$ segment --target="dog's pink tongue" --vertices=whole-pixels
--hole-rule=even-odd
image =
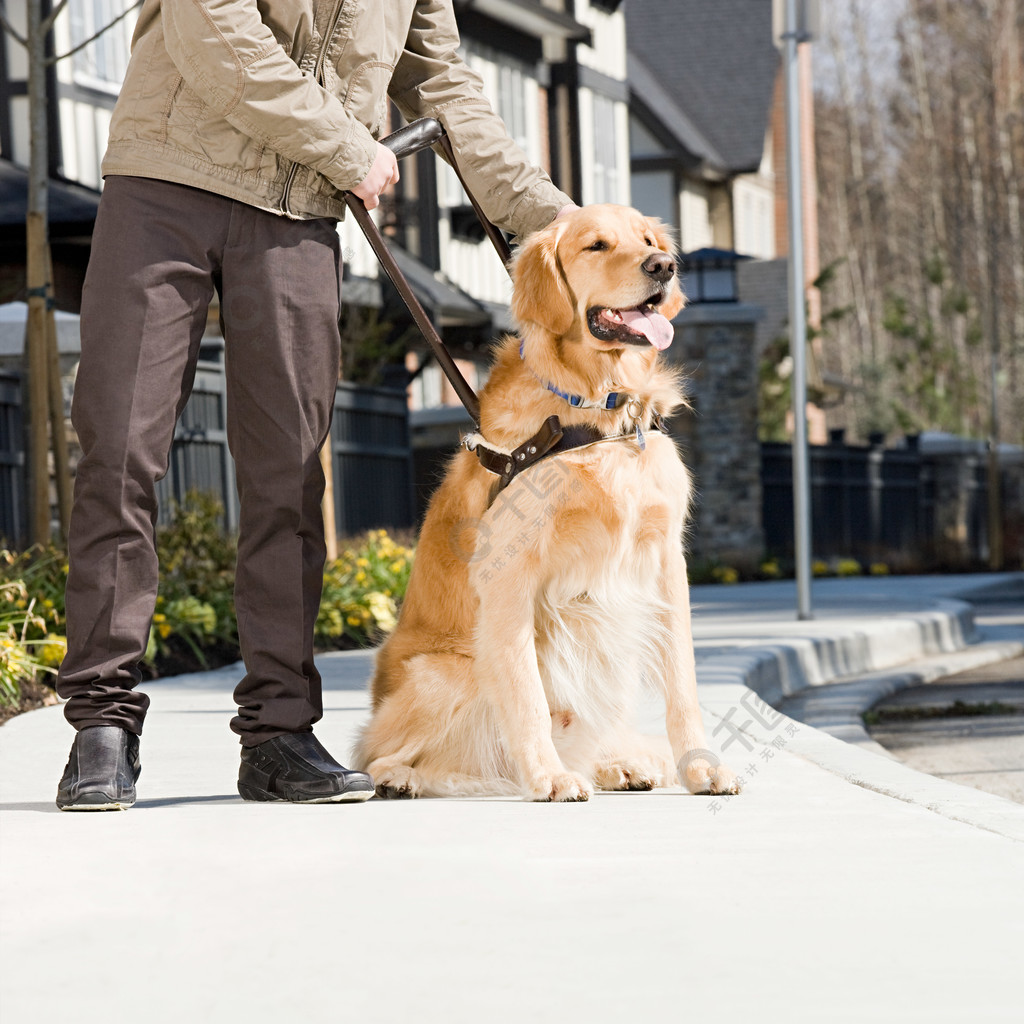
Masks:
[[[657,350],[664,350],[670,346],[674,337],[674,330],[668,319],[662,315],[653,311],[649,312],[640,309],[620,310],[623,322],[633,331],[644,335]]]

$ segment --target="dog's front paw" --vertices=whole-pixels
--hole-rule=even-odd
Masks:
[[[413,768],[403,765],[377,769],[373,773],[377,797],[387,799],[411,799],[419,796],[421,789],[419,777]]]
[[[741,786],[735,773],[727,766],[721,763],[709,751],[695,751],[691,756],[684,758],[680,765],[680,777],[683,784],[692,794],[734,795],[740,792]]]
[[[536,779],[529,787],[528,799],[541,802],[580,802],[589,800],[593,790],[591,784],[581,775],[570,771]]]
[[[658,786],[658,778],[652,770],[643,765],[621,761],[610,761],[599,764],[595,770],[595,782],[598,788],[608,791],[648,791]]]

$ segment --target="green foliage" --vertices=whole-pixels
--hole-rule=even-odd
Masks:
[[[187,649],[204,668],[209,664],[209,655],[217,648],[237,652],[238,642],[233,599],[237,547],[235,539],[223,529],[223,505],[212,496],[192,490],[181,503],[172,504],[169,524],[157,531],[157,550],[161,573],[156,608],[146,660],[151,664]]]
[[[388,366],[402,363],[411,338],[416,333],[412,327],[400,331],[391,321],[382,320],[377,309],[343,305],[339,325],[341,336],[341,373],[344,380],[376,387],[382,383],[384,369]]]
[[[865,367],[862,375],[864,430],[900,428],[909,433],[931,428],[967,435],[978,430],[977,415],[984,388],[970,362],[964,359],[955,339],[958,331],[967,350],[976,349],[983,339],[983,331],[972,299],[961,283],[951,276],[941,258],[934,256],[922,265],[930,296],[914,300],[891,291],[885,297],[882,326],[895,342],[877,367]]]
[[[205,668],[236,661],[240,656],[233,598],[237,543],[223,528],[223,507],[215,498],[191,491],[180,504],[171,506],[169,523],[157,530],[157,549],[160,562],[159,588],[144,665],[154,675]],[[64,598],[68,569],[65,552],[53,546],[19,553],[0,551],[0,704],[17,704],[21,682],[55,672],[64,656]],[[407,588],[413,555],[412,549],[395,541],[381,529],[351,543],[342,556],[325,567],[323,597],[314,638],[321,648],[350,648],[375,643],[395,625],[399,606]]]
[[[0,707],[15,707],[19,704],[23,684],[54,672],[63,655],[63,639],[50,631],[50,627],[62,617],[52,599],[38,596],[30,591],[28,582],[41,583],[40,592],[46,594],[46,556],[34,559],[30,553],[19,555],[5,550],[0,552]]]

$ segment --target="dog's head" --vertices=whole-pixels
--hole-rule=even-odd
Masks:
[[[669,322],[686,304],[677,279],[676,249],[665,227],[657,220],[628,207],[604,204],[577,209],[530,236],[519,249],[513,263],[514,290],[511,311],[522,328],[538,327],[558,338],[570,337],[597,351],[668,348],[674,332]]]

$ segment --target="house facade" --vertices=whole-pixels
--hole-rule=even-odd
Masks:
[[[763,261],[778,256],[779,193],[773,98],[779,58],[771,43],[770,0],[455,0],[466,59],[481,77],[486,92],[517,142],[580,204],[609,201],[636,205],[676,227],[683,252],[709,247],[734,250]],[[467,356],[467,373],[477,379],[492,336],[508,328],[508,276],[481,232],[454,172],[428,153],[403,168],[403,181],[381,214],[381,226],[404,255],[413,283],[446,339]],[[51,212],[63,211],[67,193],[78,199],[79,227],[60,229],[58,236],[74,231],[85,245],[61,255],[69,285],[57,298],[62,308],[76,309],[74,294],[87,258],[89,219],[101,186],[100,169],[111,113],[128,60],[136,13],[132,0],[95,0],[67,5],[54,24],[53,53],[68,54],[49,71]],[[4,35],[0,103],[0,172],[16,176],[28,163],[26,62],[18,42]],[[346,264],[344,300],[380,308],[383,290],[375,258],[353,224],[341,225]],[[411,361],[413,406],[431,406],[451,399],[435,367],[419,370],[423,349]],[[11,264],[18,265],[18,210],[12,205],[5,225]],[[9,14],[15,29],[24,11]],[[392,307],[380,315],[402,316]]]

